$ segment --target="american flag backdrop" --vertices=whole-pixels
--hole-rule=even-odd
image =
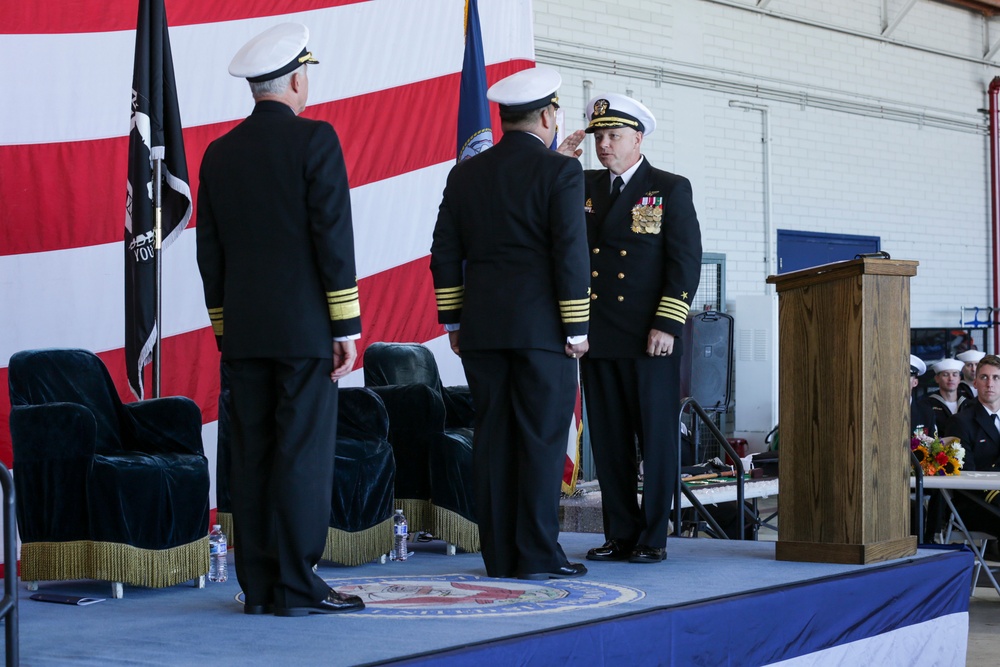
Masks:
[[[363,329],[358,354],[373,341],[423,341],[436,352],[445,384],[465,383],[460,362],[450,351],[436,316],[428,253],[444,180],[455,162],[459,88],[463,62],[465,0],[286,0],[227,2],[165,0],[191,191],[196,194],[198,169],[206,146],[249,114],[253,104],[246,82],[227,75],[228,62],[246,40],[273,24],[296,20],[310,27],[310,48],[321,62],[311,73],[308,116],[333,123],[343,144],[350,179]],[[133,400],[126,377],[124,334],[123,236],[137,2],[133,0],[54,0],[48,3],[0,2],[0,226],[0,386],[6,387],[9,356],[23,348],[80,347],[97,352],[107,365],[123,400]],[[189,228],[163,252],[162,394],[191,396],[201,407],[206,452],[214,471],[219,357],[206,311],[195,256],[195,234]],[[479,5],[487,84],[534,64],[531,0],[490,0]],[[0,458],[10,466],[9,398],[0,399]],[[343,385],[363,385],[360,365]]]

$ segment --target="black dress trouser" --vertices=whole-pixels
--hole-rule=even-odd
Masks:
[[[558,542],[561,482],[577,385],[577,364],[563,353],[537,349],[511,350],[462,350],[462,359],[476,411],[473,453],[476,505],[483,559],[489,577],[509,577],[518,574],[547,572],[566,565],[568,561]]]
[[[236,573],[248,604],[274,603],[278,607],[309,606],[325,598],[330,587],[311,569],[322,557],[329,525],[337,422],[338,385],[330,379],[333,359],[243,359],[226,361],[232,401],[231,485]]]
[[[669,529],[669,521],[678,472],[680,387],[680,353],[668,356],[602,359],[585,356],[582,363],[583,390],[589,429],[597,476],[602,494],[602,509],[606,539],[664,549]],[[641,506],[637,500],[638,470],[637,447],[643,462],[644,481]]]

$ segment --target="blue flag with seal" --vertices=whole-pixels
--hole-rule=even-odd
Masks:
[[[465,48],[461,78],[458,119],[457,154],[458,163],[493,146],[493,138],[487,93],[485,64],[478,10],[477,0],[467,0],[465,11]]]
[[[165,9],[163,0],[139,0],[133,74],[124,247],[125,257],[125,348],[128,379],[132,391],[139,399],[143,398],[143,367],[151,360],[161,323],[156,321],[157,301],[156,264],[162,251],[179,236],[192,216],[192,204]],[[158,249],[154,237],[154,163],[161,160],[160,206],[162,238]]]

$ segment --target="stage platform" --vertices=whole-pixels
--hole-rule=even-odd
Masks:
[[[319,573],[340,591],[352,590],[367,597],[368,607],[363,613],[290,619],[243,615],[236,578],[200,590],[188,585],[155,590],[126,587],[124,599],[110,600],[110,586],[100,582],[42,582],[41,592],[109,598],[87,607],[35,602],[20,584],[20,650],[23,665],[96,665],[119,664],[176,665],[349,665],[390,663],[448,665],[712,665],[817,664],[816,660],[845,664],[964,665],[973,556],[968,550],[921,549],[914,557],[865,566],[774,561],[774,543],[670,538],[668,560],[660,564],[588,563],[589,574],[579,579],[539,582],[487,578],[479,554],[445,555],[443,542],[416,543],[410,560],[347,568],[321,563]],[[560,541],[571,560],[579,561],[602,537],[593,534],[563,533]]]

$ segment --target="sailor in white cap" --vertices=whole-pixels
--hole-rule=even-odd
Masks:
[[[917,356],[910,354],[910,382],[911,394],[910,398],[911,424],[911,432],[917,429],[930,430],[932,436],[934,425],[934,412],[931,405],[918,399],[914,401],[913,390],[919,385],[919,379],[927,370],[925,362]]]
[[[946,425],[952,416],[957,413],[965,398],[959,395],[957,390],[964,362],[951,358],[946,358],[931,364],[930,368],[934,375],[934,379],[938,386],[938,391],[926,394],[919,400],[934,410],[934,431],[943,432]]]
[[[700,228],[693,203],[691,185],[687,178],[654,168],[642,154],[642,141],[656,130],[656,118],[640,101],[615,93],[599,93],[586,104],[587,132],[594,135],[596,154],[604,169],[585,172],[587,188],[585,203],[592,273],[590,352],[581,364],[596,471],[602,486],[605,545],[589,550],[587,559],[654,563],[664,560],[672,499],[677,477],[678,420],[681,348],[679,340],[699,283],[702,255]],[[644,474],[643,504],[637,503],[636,439],[640,448]]]
[[[355,611],[365,607],[359,597],[337,593],[311,570],[324,551],[329,524],[329,505],[316,501],[332,494],[339,380],[352,370],[360,324],[348,179],[339,138],[330,123],[299,117],[308,97],[308,65],[317,63],[306,46],[310,32],[302,24],[284,23],[264,31],[241,48],[229,65],[231,75],[247,78],[255,103],[252,115],[207,147],[201,167],[198,202],[197,255],[209,316],[215,332],[231,401],[230,466],[219,474],[228,476],[234,523],[236,573],[245,596],[244,613],[297,616]]]
[[[433,236],[431,264],[440,322],[447,328],[453,350],[460,353],[477,411],[473,464],[482,555],[488,576],[539,579],[575,577],[587,573],[584,564],[569,562],[558,543],[560,483],[565,453],[566,431],[576,394],[577,361],[587,349],[589,266],[582,202],[585,194],[580,162],[549,149],[556,132],[557,89],[562,79],[555,70],[539,67],[519,72],[494,84],[486,95],[498,105],[504,135],[496,145],[457,164],[449,174]]]
[[[978,395],[974,384],[976,377],[976,368],[978,364],[985,356],[985,352],[978,350],[970,349],[956,355],[955,358],[963,362],[962,377],[958,387],[959,394],[968,398],[974,398]]]

